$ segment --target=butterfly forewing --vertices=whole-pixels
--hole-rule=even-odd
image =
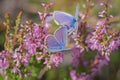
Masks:
[[[51,35],[49,35],[46,37],[45,44],[46,44],[48,48],[56,48],[61,45],[57,42],[57,41],[55,37]]]
[[[52,21],[53,19],[53,13],[50,13],[50,14],[46,16],[45,21],[45,22],[49,22],[48,23]]]
[[[74,18],[73,16],[67,13],[59,11],[55,11],[53,14],[54,19],[57,24],[60,25],[69,25],[72,21]]]
[[[67,39],[68,34],[67,33],[67,27],[65,26],[63,27],[61,27],[57,30],[56,30],[55,34],[54,32],[55,37],[61,46],[63,46],[63,49],[65,47]]]

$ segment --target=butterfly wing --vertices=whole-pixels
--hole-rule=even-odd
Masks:
[[[71,49],[66,48],[62,46],[61,47],[61,43],[60,45],[59,43],[55,37],[51,35],[48,35],[45,40],[45,44],[47,45],[48,51],[49,52],[57,52],[62,51],[69,50]]]
[[[53,19],[53,13],[51,13],[47,15],[45,21],[48,23],[52,21]]]
[[[59,25],[70,25],[74,18],[73,16],[67,13],[60,11],[54,11],[53,16],[55,23]]]
[[[61,47],[57,40],[56,39],[53,35],[48,35],[45,40],[45,44],[46,44],[49,52],[55,52],[60,51]]]
[[[55,37],[60,45],[61,45],[64,49],[67,41],[68,33],[67,35],[68,31],[67,33],[67,28],[68,27],[64,26],[59,28],[55,31],[55,34],[54,32]]]

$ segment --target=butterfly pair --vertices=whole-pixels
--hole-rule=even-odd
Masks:
[[[53,18],[56,24],[60,26],[61,27],[57,29],[54,33],[54,35],[48,35],[45,40],[45,44],[47,45],[48,52],[56,52],[65,50],[69,50],[69,49],[65,47],[67,42],[68,34],[70,34],[74,31],[76,33],[77,33],[78,25],[78,17],[79,7],[77,4],[75,16],[70,15],[70,14],[60,11],[55,11],[53,14]]]

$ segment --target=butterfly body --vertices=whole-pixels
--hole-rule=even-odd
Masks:
[[[71,29],[75,29],[75,24],[77,21],[74,17],[73,19],[70,23],[65,26],[67,26],[67,30],[70,31]]]

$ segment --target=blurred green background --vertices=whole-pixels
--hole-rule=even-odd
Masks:
[[[17,15],[20,11],[23,11],[23,15],[21,23],[25,23],[24,22],[31,19],[32,20],[35,22],[40,23],[40,21],[39,17],[37,13],[38,11],[42,11],[44,10],[42,6],[41,7],[41,3],[47,3],[51,2],[55,4],[50,8],[50,10],[51,12],[55,10],[59,10],[67,12],[73,15],[75,14],[75,9],[77,4],[80,4],[80,12],[83,13],[84,13],[85,9],[84,11],[83,5],[85,4],[85,0],[0,0],[0,51],[4,49],[3,44],[4,46],[5,36],[5,28],[2,24],[2,23],[4,20],[4,14],[7,12],[9,12],[11,15],[12,20],[16,20],[15,19]],[[101,73],[96,76],[94,80],[120,80],[120,50],[118,50],[115,52],[116,54],[111,55],[111,61],[109,66],[105,67]],[[65,63],[60,64],[60,67],[55,69],[50,70],[43,76],[42,80],[68,80],[72,79],[70,77],[69,70],[73,69],[73,67],[71,67],[71,63],[72,59],[71,57],[66,59],[69,59],[64,62]],[[120,0],[110,0],[110,4],[112,5],[111,9],[109,9],[109,13],[116,17],[114,17],[114,21],[115,20],[112,25],[111,25],[113,29],[120,30]],[[98,18],[98,13],[100,10],[101,12],[103,8],[98,4],[103,1],[107,1],[105,0],[92,0],[94,5],[92,9],[90,11],[89,19],[88,21],[90,25],[91,26],[95,26],[96,21],[98,21],[99,17]],[[52,29],[56,29],[57,27],[57,25],[53,24]],[[34,77],[33,79],[35,79]]]

